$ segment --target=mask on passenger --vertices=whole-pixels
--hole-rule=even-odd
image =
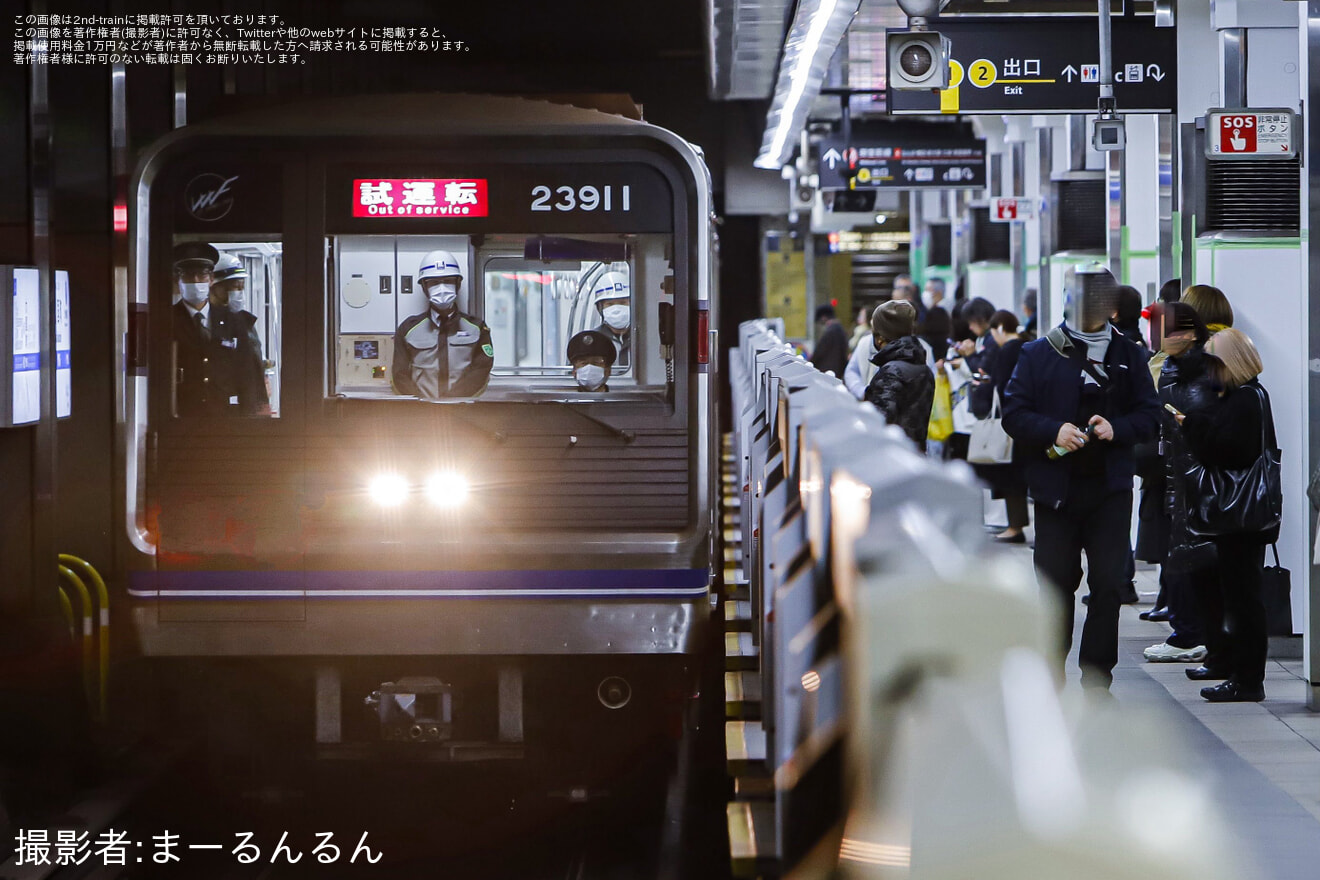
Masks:
[[[184,301],[194,308],[199,309],[205,304],[209,296],[210,284],[206,282],[181,282],[179,284],[181,295]]]
[[[630,323],[630,307],[626,305],[606,306],[602,311],[602,316],[604,321],[608,326],[617,331],[621,331],[627,328]]]
[[[582,389],[594,391],[601,387],[605,380],[605,367],[589,364],[585,364],[575,369],[575,378],[578,384]]]
[[[445,313],[453,310],[456,305],[458,290],[458,284],[453,282],[439,282],[429,288],[427,294],[431,307],[438,312]]]

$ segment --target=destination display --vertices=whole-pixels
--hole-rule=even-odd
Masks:
[[[950,87],[944,90],[888,90],[888,106],[891,114],[933,114],[1094,113],[1097,107],[1100,75],[1097,17],[1052,16],[1039,18],[997,16],[990,18],[939,19],[937,30],[951,40]],[[1174,113],[1177,105],[1176,27],[1157,28],[1152,16],[1117,16],[1111,19],[1113,55],[1113,92],[1120,113]]]
[[[332,170],[327,186],[327,222],[334,231],[450,231],[463,233],[528,232],[622,232],[633,233],[668,232],[673,230],[673,194],[661,171],[642,163],[604,163],[588,165],[507,165],[473,162],[460,168],[451,164],[427,169],[353,166]]]

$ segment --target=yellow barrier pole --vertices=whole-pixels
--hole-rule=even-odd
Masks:
[[[95,658],[93,640],[92,614],[93,608],[90,596],[84,583],[68,566],[59,565],[59,574],[75,587],[79,595],[82,607],[82,622],[81,643],[82,647],[84,690],[90,706],[95,701],[95,688],[92,676],[92,669]]]
[[[99,663],[99,717],[103,722],[107,716],[107,688],[110,654],[110,622],[108,589],[103,579],[94,566],[79,557],[69,554],[59,554],[59,561],[67,565],[81,570],[88,578],[96,589],[99,605],[98,628]]]
[[[73,609],[67,592],[61,587],[57,587],[61,609],[68,625],[70,638],[74,638],[75,630],[75,625]]]

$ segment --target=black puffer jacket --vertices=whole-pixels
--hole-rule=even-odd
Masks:
[[[1161,454],[1165,468],[1164,514],[1170,518],[1170,525],[1167,552],[1182,545],[1200,541],[1187,533],[1187,508],[1185,474],[1194,459],[1185,435],[1169,412],[1163,409],[1161,428]],[[1157,389],[1161,404],[1171,404],[1186,415],[1203,412],[1219,405],[1219,399],[1206,365],[1203,347],[1196,346],[1183,355],[1166,359],[1162,368]]]
[[[925,450],[935,386],[934,374],[927,365],[925,349],[915,336],[906,336],[887,344],[873,356],[872,362],[878,368],[866,390],[865,398],[882,412],[888,423],[898,425],[921,450]]]

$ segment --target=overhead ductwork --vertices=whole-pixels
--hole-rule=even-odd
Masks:
[[[708,90],[712,100],[765,100],[774,90],[776,74],[793,3],[788,0],[707,0],[708,26]]]

